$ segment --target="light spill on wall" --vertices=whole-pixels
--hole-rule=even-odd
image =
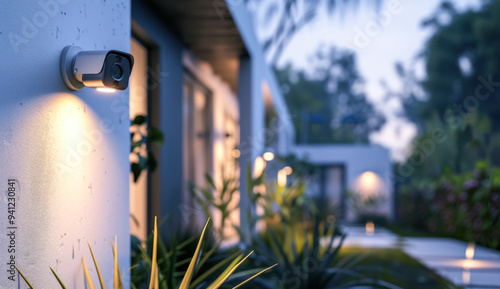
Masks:
[[[70,91],[62,81],[59,69],[59,60],[62,49],[67,45],[75,44],[85,49],[115,49],[128,51],[130,43],[130,5],[129,1],[69,0],[21,0],[3,3],[0,12],[0,45],[2,52],[0,71],[0,113],[3,121],[0,129],[0,221],[0,288],[17,288],[17,282],[7,280],[6,264],[9,257],[5,246],[8,242],[6,232],[6,183],[8,178],[16,178],[18,194],[16,216],[18,230],[16,241],[16,264],[22,269],[36,288],[58,288],[57,284],[48,267],[53,267],[70,288],[84,289],[84,283],[80,257],[90,258],[86,244],[88,240],[93,246],[108,286],[112,285],[112,257],[110,242],[118,235],[118,257],[123,273],[129,266],[129,247],[128,178],[130,169],[128,159],[129,146],[128,91],[106,94],[87,88],[77,92]]]
[[[52,285],[54,280],[47,268],[51,266],[60,274],[67,284],[74,284],[74,288],[83,288],[80,260],[82,256],[90,261],[87,245],[87,240],[94,247],[103,271],[107,275],[106,282],[111,286],[112,262],[110,243],[115,235],[119,235],[120,260],[123,267],[127,264],[129,245],[127,226],[113,226],[113,223],[120,223],[121,218],[126,225],[128,206],[128,192],[116,181],[128,171],[128,166],[122,162],[119,153],[123,151],[115,138],[118,128],[112,120],[100,117],[81,99],[71,94],[61,93],[47,95],[33,102],[12,105],[21,107],[17,115],[11,119],[12,124],[7,126],[15,129],[10,139],[4,141],[0,163],[10,165],[2,167],[2,175],[15,178],[19,184],[16,216],[18,229],[16,258],[19,266],[34,284]],[[0,278],[1,288],[12,288],[5,278]],[[0,239],[4,245],[5,234],[1,234]],[[2,229],[7,225],[2,221]]]
[[[349,202],[356,202],[356,204],[350,204],[357,207],[361,211],[356,213],[361,214],[365,214],[389,217],[390,207],[390,192],[385,181],[377,174],[371,171],[365,171],[357,177],[351,187],[352,192],[355,196]]]
[[[360,194],[364,198],[374,197],[381,194],[384,194],[384,184],[380,177],[378,177],[375,173],[370,171],[366,171],[359,176],[356,180],[356,182],[353,187],[355,192]]]

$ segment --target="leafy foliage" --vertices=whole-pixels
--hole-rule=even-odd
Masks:
[[[207,244],[205,235],[209,228],[209,222],[207,222],[197,245],[193,247],[196,237],[189,238],[181,242],[177,242],[176,237],[168,248],[161,238],[155,234],[149,236],[148,246],[145,250],[138,241],[132,251],[132,277],[131,281],[133,289],[142,289],[149,288],[148,273],[152,272],[153,264],[157,263],[155,274],[158,274],[158,279],[159,289],[163,289],[178,288],[182,289],[209,288],[215,289],[220,287],[224,284],[232,284],[230,288],[237,288],[259,276],[274,266],[264,269],[249,269],[233,274],[252,253],[245,255],[238,251],[231,252],[231,254],[226,254],[219,252],[219,243],[212,245]],[[149,258],[149,250],[154,255],[156,250],[157,254],[156,260]],[[188,254],[194,254],[193,258]]]
[[[363,88],[363,81],[356,67],[355,53],[331,48],[326,51],[319,50],[311,60],[312,72],[297,71],[290,65],[276,72],[277,77],[283,89],[285,96],[297,132],[297,143],[368,143],[370,133],[381,128],[385,121],[384,116],[378,111],[373,106],[366,98]]]
[[[217,227],[217,235],[220,241],[225,238],[224,232],[224,228],[226,228],[226,222],[230,222],[229,216],[238,209],[238,203],[235,199],[235,197],[239,192],[239,175],[235,170],[228,172],[222,168],[220,182],[216,182],[209,173],[205,173],[206,187],[197,187],[196,184],[191,184],[190,188],[190,192],[194,199],[201,208],[206,216],[215,219],[211,210],[215,208],[219,211],[221,215],[220,222]],[[232,227],[234,224],[230,224]]]
[[[263,213],[254,215],[248,212],[251,220],[252,231],[256,232],[259,223],[263,222],[264,226],[260,233],[251,235],[250,244],[257,251],[256,264],[267,266],[274,263],[279,263],[274,272],[273,285],[266,284],[266,288],[295,288],[299,289],[318,288],[347,288],[366,285],[381,288],[399,288],[385,282],[367,277],[365,273],[377,270],[376,266],[358,266],[360,258],[354,256],[340,260],[338,254],[345,236],[339,235],[335,228],[333,215],[323,220],[313,201],[305,194],[306,190],[305,184],[302,178],[298,178],[289,185],[285,185],[266,181],[266,170],[260,175],[254,176],[250,173],[247,176],[249,197],[254,212],[259,207],[263,208]],[[242,240],[249,239],[243,235]],[[249,168],[247,172],[253,171]]]
[[[500,168],[490,168],[485,161],[478,163],[475,170],[458,175],[449,173],[434,181],[423,181],[415,182],[406,188],[402,198],[401,216],[404,223],[418,229],[425,230],[454,237],[494,248],[500,249]]]
[[[151,144],[162,146],[164,142],[164,136],[162,131],[152,126],[148,125],[147,117],[138,114],[131,122],[131,132],[130,136],[131,140],[131,146],[130,153],[137,157],[137,161],[131,162],[131,171],[134,177],[134,182],[136,182],[143,170],[147,169],[151,171],[155,170],[157,166],[157,162],[155,157],[150,148],[146,148]],[[143,132],[144,128],[146,128],[146,132]],[[146,155],[144,155],[144,151],[146,151]]]
[[[459,174],[473,170],[475,164],[478,160],[487,159],[494,165],[500,165],[500,77],[500,45],[498,41],[500,34],[497,28],[500,23],[500,0],[489,0],[483,2],[481,9],[458,12],[450,1],[443,2],[437,11],[423,22],[423,26],[435,31],[427,43],[421,56],[425,63],[426,77],[420,83],[409,71],[405,71],[401,66],[397,69],[404,82],[405,90],[397,95],[403,100],[406,116],[418,125],[419,133],[409,157],[409,162],[422,152],[422,147],[426,145],[437,131],[441,131],[444,142],[434,143],[435,147],[430,153],[425,153],[425,162],[414,166],[411,178],[424,180],[438,177],[447,171]]]

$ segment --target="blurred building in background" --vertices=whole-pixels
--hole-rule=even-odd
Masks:
[[[320,145],[296,145],[293,149],[293,153],[299,158],[319,167],[319,174],[310,185],[311,190],[310,194],[314,197],[327,200],[328,204],[325,204],[329,210],[342,220],[349,221],[366,220],[374,218],[378,220],[394,220],[394,206],[393,185],[391,180],[392,170],[389,150],[379,146],[353,144],[349,145],[322,144]]]

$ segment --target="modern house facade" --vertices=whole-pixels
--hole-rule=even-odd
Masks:
[[[1,264],[0,288],[26,288],[14,271],[15,281],[9,279],[11,267],[6,260],[14,259],[33,284],[47,288],[57,288],[57,282],[46,268],[51,265],[65,282],[76,288],[85,288],[80,257],[91,260],[86,243],[91,244],[97,257],[107,285],[111,286],[113,265],[110,243],[118,238],[118,260],[121,268],[130,268],[130,232],[144,240],[152,227],[153,216],[166,220],[160,231],[165,239],[179,226],[195,226],[201,224],[204,218],[189,195],[189,182],[203,185],[205,172],[211,173],[216,180],[224,169],[239,171],[240,176],[245,176],[247,165],[267,150],[283,155],[294,153],[301,155],[308,154],[312,162],[321,162],[316,148],[301,148],[294,145],[294,130],[282,93],[254,32],[251,18],[243,1],[159,0],[106,1],[42,0],[37,2],[20,0],[0,6],[0,112],[6,121],[0,130],[0,179],[3,183],[0,224]],[[74,91],[67,89],[61,77],[59,64],[62,49],[68,45],[77,45],[86,50],[120,50],[133,53],[135,62],[128,90],[107,94],[90,88]],[[156,156],[157,168],[153,171],[144,171],[135,183],[130,172],[130,162],[135,157],[130,148],[131,134],[130,120],[138,115],[147,116],[148,125],[159,128],[164,133],[164,145],[160,147],[149,144],[134,151],[142,155],[152,152]],[[9,223],[9,194],[13,190],[15,201],[14,223]],[[348,181],[366,168],[353,166],[347,175]],[[10,253],[7,248],[12,242],[10,231],[15,231],[15,252]],[[242,207],[248,206],[243,190],[239,201]],[[265,121],[268,114],[276,115],[274,123]],[[240,187],[245,189],[245,177],[240,177]],[[239,155],[239,165],[235,166],[232,159]],[[330,159],[329,164],[339,163],[340,159]],[[147,126],[135,128],[147,132]],[[130,286],[125,275],[125,289]],[[383,159],[382,174],[387,168]],[[241,226],[245,228],[245,219],[241,218]]]
[[[218,1],[132,1],[132,55],[147,55],[141,60],[137,58],[135,70],[149,71],[149,83],[143,77],[141,85],[132,74],[130,90],[130,111],[136,105],[149,108],[143,111],[148,114],[152,125],[161,129],[165,136],[165,144],[154,153],[158,156],[158,169],[142,176],[138,183],[131,182],[131,208],[134,218],[131,222],[132,231],[144,239],[151,225],[143,224],[154,216],[165,218],[165,228],[171,230],[179,225],[190,226],[203,224],[205,218],[189,195],[190,182],[200,186],[205,184],[205,173],[210,173],[217,181],[224,170],[240,170],[240,175],[245,177],[247,165],[271,146],[276,153],[286,154],[290,151],[294,132],[284,100],[273,73],[265,61],[261,46],[255,35],[250,17],[243,3]],[[265,123],[266,113],[272,110],[278,119],[271,125]],[[240,203],[244,206],[246,193],[241,193]],[[240,178],[240,187],[245,188],[245,178]],[[239,160],[239,166],[234,166],[235,152]]]
[[[259,44],[253,32],[249,16],[242,3],[199,1],[92,1],[50,0],[35,2],[23,0],[2,5],[0,12],[0,45],[2,49],[0,110],[7,120],[1,131],[0,154],[0,174],[5,182],[2,206],[7,211],[9,179],[16,192],[15,253],[8,253],[6,247],[0,254],[2,260],[13,258],[34,285],[55,288],[57,284],[47,267],[52,266],[65,282],[77,288],[85,288],[80,258],[90,259],[86,241],[92,245],[108,285],[112,283],[112,258],[110,243],[118,238],[118,260],[121,268],[129,268],[130,231],[144,238],[151,226],[145,223],[153,216],[167,219],[161,233],[166,237],[177,225],[190,225],[198,223],[196,209],[189,198],[187,182],[203,182],[204,173],[218,174],[222,168],[230,166],[229,160],[239,148],[241,175],[245,174],[246,166],[269,145],[275,146],[276,152],[286,153],[290,146],[293,132],[276,80],[266,64]],[[68,90],[61,77],[59,65],[62,48],[68,45],[77,45],[86,50],[112,49],[132,52],[136,60],[128,90],[107,94],[90,88],[74,91]],[[150,124],[162,130],[166,143],[160,148],[149,146],[145,147],[156,155],[158,166],[154,172],[143,172],[136,183],[130,178],[130,118],[147,114]],[[9,280],[10,265],[5,261],[3,266],[0,288],[25,288],[15,271]],[[266,128],[265,115],[271,108],[277,113],[279,122]],[[11,244],[9,232],[0,235],[0,244]],[[1,223],[5,231],[9,226],[6,214]],[[125,287],[130,286],[125,276]]]

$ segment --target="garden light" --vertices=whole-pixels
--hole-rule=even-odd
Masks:
[[[278,185],[283,187],[286,186],[287,182],[287,175],[285,171],[283,170],[279,170],[278,172],[277,179]]]
[[[366,235],[369,236],[375,235],[374,234],[375,230],[375,226],[373,222],[367,222],[365,226]]]
[[[274,153],[270,152],[265,152],[263,155],[264,160],[267,161],[271,161],[273,160],[275,156],[274,157]]]
[[[266,164],[265,160],[261,157],[260,156],[255,159],[254,164],[253,177],[256,178],[257,178],[262,175],[263,172],[266,166]]]
[[[470,242],[468,245],[465,253],[466,259],[470,260],[474,258],[475,250],[475,244],[474,242]]]

